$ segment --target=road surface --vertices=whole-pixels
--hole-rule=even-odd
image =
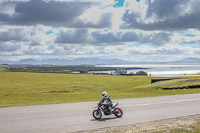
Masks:
[[[60,104],[44,105],[32,106],[18,107],[0,108],[0,132],[3,133],[64,133],[85,130],[114,126],[130,124],[152,121],[189,115],[200,114],[200,93],[196,94],[178,95],[171,96],[140,98],[123,99],[119,100],[113,100],[113,102],[117,101],[119,104],[118,106],[123,109],[124,113],[123,118],[117,118],[113,115],[107,116],[103,116],[102,120],[95,120],[92,116],[93,106],[96,105],[96,102],[88,102],[76,103]]]

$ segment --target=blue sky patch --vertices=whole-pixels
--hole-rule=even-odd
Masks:
[[[180,32],[181,35],[189,37],[195,37],[195,35],[187,32],[189,31],[188,30]]]
[[[135,0],[138,2],[140,2],[140,0]]]
[[[181,46],[185,47],[189,46],[186,44],[180,44]]]
[[[129,49],[131,47],[138,47],[142,45],[140,44],[130,44],[128,45]]]
[[[194,34],[184,34],[184,36],[192,37],[196,37],[195,36]]]
[[[196,48],[200,48],[200,46],[193,44],[180,44],[181,46],[186,47]]]
[[[54,31],[50,30],[44,33],[47,35],[54,33],[52,32]]]
[[[139,47],[145,45],[152,47],[158,47],[156,45],[150,44],[130,44],[129,43],[128,48],[135,47]]]
[[[122,7],[124,4],[124,0],[115,0],[115,2],[118,2],[112,7]]]

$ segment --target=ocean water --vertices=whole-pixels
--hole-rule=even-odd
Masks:
[[[99,65],[95,67],[114,67],[129,68],[136,67],[143,68],[147,68],[145,69],[137,69],[127,70],[127,73],[136,73],[138,71],[144,71],[148,73],[148,75],[155,76],[160,76],[164,77],[173,76],[184,76],[191,75],[200,74],[200,64],[138,64],[134,65]],[[104,71],[104,73],[111,73],[111,71]]]

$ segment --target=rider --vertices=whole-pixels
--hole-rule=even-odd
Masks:
[[[112,108],[112,102],[109,95],[108,96],[107,91],[104,91],[102,94],[103,97],[101,101],[99,102],[102,103],[105,101],[107,106]]]

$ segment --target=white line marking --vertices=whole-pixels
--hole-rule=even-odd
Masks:
[[[192,99],[178,100],[174,101],[160,102],[156,103],[142,104],[130,105],[122,106],[125,107],[132,107],[143,106],[154,105],[163,104],[176,103],[184,102],[191,101],[196,101],[200,100],[200,98],[196,98],[198,99]]]

